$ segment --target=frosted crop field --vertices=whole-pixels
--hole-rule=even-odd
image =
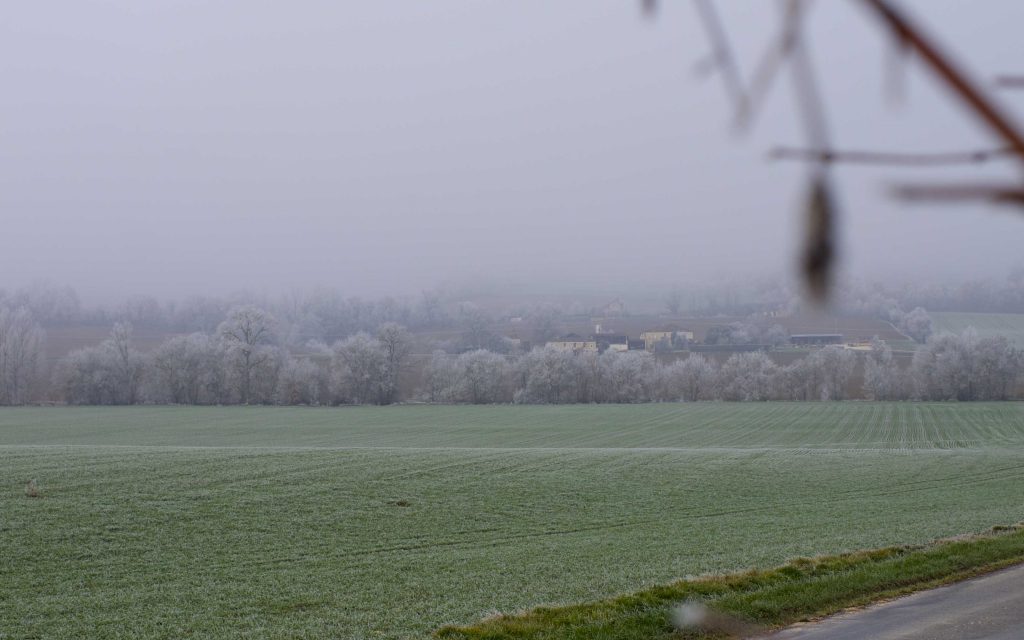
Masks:
[[[936,332],[949,332],[958,334],[969,327],[973,327],[980,337],[1005,336],[1019,347],[1024,347],[1024,314],[945,312],[935,312],[929,314],[933,318]]]
[[[425,636],[442,624],[471,622],[491,612],[598,598],[689,575],[776,564],[795,556],[924,541],[1024,520],[1024,404],[808,403],[687,404],[681,405],[522,407],[249,408],[245,407],[22,408],[0,410],[0,638],[85,637],[407,638]],[[42,488],[42,497],[27,498],[24,485],[34,477]]]

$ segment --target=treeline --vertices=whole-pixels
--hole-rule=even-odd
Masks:
[[[779,366],[763,351],[735,353],[720,365],[698,354],[666,364],[644,352],[569,353],[552,349],[536,349],[515,359],[480,350],[453,357],[443,353],[435,354],[426,373],[424,400],[445,403],[618,403],[716,400],[739,401],[797,400],[801,401],[846,399],[857,364],[856,352],[834,345],[817,349],[789,365]],[[864,356],[863,397],[880,400],[1008,400],[1017,396],[1024,371],[1024,354],[1002,337],[979,339],[972,330],[959,336],[944,334],[934,338],[916,352],[909,367],[900,367],[889,346],[877,340]]]
[[[189,296],[179,300],[161,300],[149,295],[131,295],[119,304],[93,307],[83,306],[74,288],[43,283],[10,291],[0,290],[0,307],[27,310],[43,327],[82,325],[111,325],[116,322],[131,324],[137,328],[158,329],[173,332],[214,332],[233,307],[256,306],[275,316],[278,338],[287,343],[300,343],[311,339],[332,341],[363,331],[372,332],[383,323],[392,322],[416,328],[448,326],[459,321],[458,310],[452,302],[453,293],[440,289],[425,291],[413,299],[347,297],[337,290],[319,289],[306,293],[294,293],[273,298],[249,292],[240,292],[225,296]]]
[[[441,403],[627,403],[669,401],[841,400],[847,397],[858,361],[856,352],[834,345],[814,350],[789,365],[779,365],[764,351],[736,353],[720,364],[697,353],[668,363],[647,352],[574,353],[542,347],[512,355],[477,348],[457,355],[436,351],[426,366],[419,386],[402,394],[401,376],[407,375],[413,340],[408,330],[395,323],[383,323],[374,333],[360,332],[332,343],[310,341],[301,353],[283,347],[273,315],[255,306],[232,308],[214,332],[173,336],[147,354],[133,347],[131,325],[117,322],[108,339],[96,346],[75,350],[49,373],[41,368],[45,332],[26,309],[0,308],[0,404],[11,405],[43,400],[80,404],[101,405],[150,403],[331,405],[348,404],[385,404],[413,400]],[[1024,354],[1004,337],[981,338],[971,329],[961,335],[935,335],[915,353],[909,366],[900,367],[889,346],[878,340],[863,356],[863,394],[868,399],[1003,400],[1017,397],[1024,368]]]
[[[373,334],[382,324],[395,323],[416,331],[451,330],[456,335],[440,347],[457,352],[479,348],[503,352],[515,347],[494,328],[505,318],[515,316],[524,321],[521,327],[523,338],[541,343],[562,331],[562,320],[568,312],[583,313],[587,310],[570,305],[563,308],[545,304],[512,306],[499,313],[484,310],[472,302],[459,298],[460,291],[441,288],[424,291],[410,299],[347,297],[337,290],[323,289],[274,297],[242,292],[227,296],[190,296],[178,301],[161,301],[149,295],[132,295],[119,304],[106,307],[85,307],[72,287],[41,283],[9,292],[0,289],[0,308],[26,311],[42,328],[129,325],[136,329],[169,333],[198,333],[213,334],[232,309],[245,306],[263,309],[274,318],[275,342],[294,351],[303,351],[310,341],[333,343],[361,332]]]
[[[412,346],[411,335],[404,327],[391,322],[380,326],[373,336],[362,331],[334,343],[310,342],[303,353],[293,353],[280,344],[272,315],[254,306],[234,307],[213,334],[195,333],[169,338],[151,353],[143,354],[132,347],[130,325],[116,324],[109,339],[97,346],[73,351],[57,368],[53,376],[54,392],[68,404],[95,404],[100,405],[150,403],[202,404],[276,404],[299,405],[390,404],[399,400],[399,378]]]

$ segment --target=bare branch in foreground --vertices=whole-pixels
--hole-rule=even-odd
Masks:
[[[822,163],[868,164],[877,165],[896,165],[922,167],[979,163],[1006,158],[1015,155],[1014,149],[1008,148],[987,149],[966,151],[913,153],[907,152],[882,152],[858,150],[842,151],[827,149],[822,150],[792,147],[776,147],[769,152],[768,157],[772,160],[792,160]]]
[[[995,82],[995,87],[1002,89],[1024,89],[1024,76],[1018,75],[1003,74],[996,77]]]
[[[711,60],[713,64],[713,68],[719,70],[729,98],[737,111],[741,110],[746,101],[746,96],[738,66],[723,25],[711,0],[695,0],[701,22],[712,46]]]
[[[891,2],[887,0],[863,0],[892,31],[894,35],[900,42],[919,55],[923,62],[956,94],[964,101],[969,109],[996,134],[1024,161],[1024,135],[1010,117],[983,93],[972,77],[957,66],[952,58],[941,50],[935,41]]]
[[[958,203],[973,201],[1024,206],[1024,186],[1016,184],[964,184],[952,185],[944,184],[940,185],[930,184],[906,184],[893,187],[894,194],[901,199],[912,201],[948,203]]]

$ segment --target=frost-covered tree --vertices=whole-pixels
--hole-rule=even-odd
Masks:
[[[88,347],[72,351],[61,363],[57,372],[58,382],[66,402],[70,404],[107,405],[117,403],[117,381],[112,360],[112,355],[109,351],[96,347]]]
[[[346,401],[357,404],[386,404],[394,397],[393,378],[390,373],[387,354],[380,342],[365,332],[360,332],[334,345],[333,367],[337,373],[337,379],[341,386],[337,394]]]
[[[938,400],[973,400],[973,379],[971,350],[976,339],[976,334],[966,333],[962,336],[946,333],[933,336],[926,344],[915,352],[912,364],[913,378],[917,396],[923,399]]]
[[[819,396],[821,400],[842,400],[846,395],[846,386],[852,375],[856,364],[856,355],[851,351],[839,345],[828,345],[814,352],[810,357],[818,361],[822,375]]]
[[[515,394],[515,401],[521,403],[552,404],[576,402],[579,397],[578,380],[580,376],[580,368],[579,361],[573,353],[547,347],[534,349],[520,358],[517,364],[515,372],[517,388]]]
[[[97,346],[80,349],[71,353],[60,366],[57,376],[66,401],[73,404],[134,404],[142,400],[140,392],[147,368],[146,358],[131,346],[131,326],[117,322],[112,331],[110,337]]]
[[[329,374],[328,369],[312,358],[290,358],[285,362],[280,371],[278,378],[276,397],[278,403],[289,405],[317,405],[327,402]]]
[[[600,393],[597,400],[604,402],[625,403],[643,402],[649,399],[649,389],[656,364],[650,353],[637,351],[617,352],[609,350],[600,356]]]
[[[995,336],[978,340],[974,352],[975,361],[973,371],[977,378],[976,385],[978,399],[987,400],[1007,400],[1012,397],[1024,375],[1024,352],[1017,348],[1004,336]]]
[[[864,392],[867,399],[876,400],[892,400],[904,398],[904,391],[900,373],[896,365],[892,350],[887,343],[875,337],[872,341],[872,348],[865,358],[864,385]]]
[[[1019,383],[1024,367],[1024,358],[1020,350],[1001,337],[980,339],[975,331],[970,327],[958,336],[946,333],[934,336],[922,347],[915,352],[911,370],[917,397],[934,400],[958,400],[963,401],[1008,398]]]
[[[902,316],[899,322],[899,330],[919,343],[924,344],[933,332],[933,323],[931,318],[923,307],[916,307],[910,312]]]
[[[502,403],[511,401],[510,382],[510,367],[505,356],[483,350],[477,350],[459,355],[456,362],[457,380],[457,389],[455,396],[459,401],[474,404]]]
[[[245,404],[250,403],[254,382],[267,387],[267,381],[254,379],[257,372],[266,373],[272,366],[275,355],[268,347],[273,343],[275,323],[274,319],[267,311],[251,305],[232,307],[226,320],[219,325],[217,333],[223,343],[235,389],[241,403]]]
[[[153,354],[152,358],[155,382],[153,396],[160,401],[181,404],[215,404],[227,401],[227,378],[224,366],[224,349],[222,341],[202,333],[194,333],[189,335],[172,337],[162,343]]]
[[[820,391],[825,373],[821,369],[821,360],[807,356],[795,361],[780,370],[776,382],[776,387],[781,398],[799,401],[812,401],[821,399]]]
[[[379,344],[384,353],[386,364],[386,374],[388,378],[386,387],[389,397],[384,398],[383,402],[387,404],[395,401],[400,388],[400,377],[409,355],[412,351],[413,341],[412,335],[405,327],[393,322],[387,322],[378,329],[377,338]]]
[[[176,304],[172,316],[172,323],[178,330],[207,333],[214,333],[222,320],[226,317],[228,310],[228,303],[223,299],[201,296],[190,296]]]
[[[146,358],[132,346],[132,324],[119,322],[114,325],[110,337],[101,347],[109,351],[116,378],[117,392],[120,404],[136,404],[140,399],[140,391],[146,371]]]
[[[29,400],[30,391],[38,376],[42,363],[42,353],[45,334],[28,309],[23,307],[15,310],[0,306],[0,405],[14,405],[23,404]]]
[[[763,401],[771,398],[775,378],[778,368],[772,360],[762,351],[735,353],[722,366],[719,373],[719,383],[720,397],[726,400],[741,401]]]
[[[694,354],[684,360],[677,361],[667,366],[661,368],[658,377],[658,399],[666,401],[692,401],[713,399],[715,391],[715,384],[717,373],[716,367],[702,355]]]
[[[427,401],[438,403],[455,403],[460,402],[459,396],[460,382],[459,368],[455,358],[441,350],[437,350],[433,354],[424,371],[425,387],[422,392]]]

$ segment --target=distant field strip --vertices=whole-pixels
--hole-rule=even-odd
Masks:
[[[0,409],[0,444],[115,445],[205,447],[390,448],[646,448],[712,448],[937,449],[1024,446],[1024,403],[712,403],[587,406],[422,406],[323,408],[237,407],[14,408]]]
[[[958,334],[968,327],[974,327],[980,337],[987,337],[997,335],[1004,335],[1019,346],[1024,348],[1024,314],[980,313],[936,312],[928,314],[932,317],[937,332],[949,332]]]
[[[0,410],[0,638],[81,637],[422,638],[441,625],[473,622],[493,610],[512,611],[537,605],[592,600],[693,574],[774,565],[795,556],[924,541],[1024,519],[1024,404],[974,404],[772,403],[558,407],[222,408],[35,408]],[[44,497],[25,497],[27,479],[39,479]]]

